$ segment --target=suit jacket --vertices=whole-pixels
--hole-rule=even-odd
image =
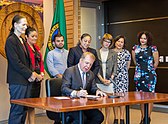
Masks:
[[[11,33],[8,37],[6,41],[5,50],[8,63],[7,76],[7,83],[14,84],[21,84],[26,85],[28,82],[28,78],[31,76],[32,72],[32,68],[30,59],[28,49],[25,42],[24,43],[27,52],[26,53],[19,39],[14,33]]]
[[[83,87],[82,80],[80,75],[80,71],[79,70],[78,65],[74,65],[76,66],[73,66],[69,68],[66,69],[63,75],[62,84],[62,94],[66,96],[70,96],[70,95],[73,90],[80,90],[80,87]],[[90,71],[86,73],[86,85],[84,89],[87,90],[88,94],[96,94],[96,90],[98,89],[96,85],[94,77],[95,77],[92,71]]]
[[[106,62],[106,78],[109,79],[113,73],[114,77],[115,76],[117,72],[117,54],[114,50],[110,49],[109,50],[109,51]],[[97,49],[98,61],[99,59],[99,64],[102,65],[102,61],[100,53],[100,48],[98,51]],[[98,73],[103,77],[103,74],[102,67],[101,65]],[[99,83],[101,82],[98,78],[98,80],[95,81]]]
[[[76,47],[70,48],[67,61],[67,66],[70,67],[75,65],[78,64],[81,57],[83,53],[82,49],[78,44]],[[98,60],[96,50],[91,48],[88,48],[87,51],[93,53],[95,55],[96,59],[92,66],[91,70],[96,76],[98,72],[100,66]]]

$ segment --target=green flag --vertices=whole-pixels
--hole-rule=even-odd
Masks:
[[[44,58],[44,67],[47,73],[51,76],[48,72],[48,70],[46,62],[46,58],[49,51],[54,49],[54,46],[52,42],[54,35],[59,34],[57,33],[61,33],[64,37],[64,48],[67,49],[67,41],[66,26],[65,12],[64,8],[64,4],[63,0],[56,0],[56,6],[53,19],[52,24],[50,31],[50,32],[47,45]]]

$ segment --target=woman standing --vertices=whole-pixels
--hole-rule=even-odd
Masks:
[[[130,65],[131,60],[131,56],[129,51],[125,49],[125,43],[126,45],[125,37],[121,35],[117,36],[114,40],[114,51],[117,52],[118,55],[117,60],[117,73],[115,79],[116,85],[118,86],[115,86],[115,92],[118,93],[123,92],[127,92],[128,90],[129,81],[128,76],[128,72]],[[119,107],[114,107],[114,124],[118,124],[118,108],[120,109],[120,124],[124,124],[124,116],[125,106],[121,106]]]
[[[7,83],[9,83],[9,86],[10,100],[16,99],[29,98],[30,96],[30,91],[31,87],[30,82],[32,82],[35,80],[40,80],[42,79],[41,75],[39,75],[35,72],[33,71],[29,54],[27,46],[24,40],[21,36],[23,34],[25,34],[25,31],[27,27],[27,21],[25,17],[19,15],[15,15],[13,19],[12,20],[12,27],[10,32],[7,38],[5,46],[5,50],[7,58],[8,63],[7,76]],[[22,106],[14,104],[11,103],[10,112],[8,122],[8,124],[25,124],[26,114],[27,111],[24,106]]]
[[[136,90],[138,91],[151,92],[155,92],[155,88],[157,79],[156,71],[155,71],[159,63],[159,54],[156,46],[153,46],[152,43],[153,39],[151,33],[146,31],[143,31],[138,33],[138,45],[133,46],[132,55],[133,60],[136,67],[135,69],[134,82],[135,80]],[[141,104],[141,120],[140,124],[143,124],[144,122],[144,106],[145,105]],[[153,106],[153,103],[149,103],[149,114],[148,112],[149,119],[149,123],[151,120],[150,118]]]
[[[99,68],[99,62],[98,62],[96,50],[92,48],[90,48],[91,40],[91,36],[89,34],[86,33],[82,34],[82,35],[79,42],[78,43],[76,47],[70,48],[68,56],[67,64],[69,68],[70,67],[73,66],[79,63],[80,58],[84,52],[90,52],[94,54],[96,58],[96,59],[92,66],[91,71],[93,71],[94,74],[97,75]]]
[[[25,36],[28,47],[29,52],[32,65],[34,71],[39,74],[43,77],[44,75],[44,67],[42,57],[40,50],[40,49],[36,44],[38,36],[37,32],[33,27],[29,27],[26,29]],[[35,98],[40,96],[41,82],[41,81],[34,80],[36,81],[32,82],[31,94],[31,98]]]
[[[113,80],[116,75],[117,67],[117,53],[115,52],[111,49],[110,49],[112,45],[113,39],[112,35],[111,35],[107,33],[106,32],[102,38],[101,43],[101,48],[97,50],[98,59],[100,64],[100,68],[98,73],[97,76],[98,77],[96,83],[97,81],[97,87],[104,92],[108,93],[112,93],[114,92],[113,89],[113,85],[109,79],[110,77]],[[110,115],[110,108],[105,108],[106,114],[105,112],[106,116],[106,122],[104,123],[109,124],[110,124],[110,117],[109,119]]]
[[[30,56],[32,67],[35,72],[40,75],[41,75],[42,79],[44,78],[44,67],[42,59],[42,55],[41,55],[39,47],[36,44],[38,36],[37,31],[32,27],[27,27],[26,31],[25,32],[25,36],[28,48],[28,49]],[[43,80],[36,80],[32,82],[31,83],[30,98],[36,98],[40,96],[41,82]],[[31,121],[30,114],[32,115],[35,115],[34,111],[31,110],[31,108],[28,112],[28,122],[31,123],[32,119]]]

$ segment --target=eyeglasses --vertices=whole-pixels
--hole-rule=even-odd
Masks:
[[[111,41],[109,40],[104,40],[104,42],[111,43]]]

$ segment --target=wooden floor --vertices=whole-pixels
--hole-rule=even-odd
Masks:
[[[168,112],[166,113],[156,112],[152,112],[151,124],[168,124]],[[134,109],[130,109],[130,117],[131,121],[130,119],[130,124],[139,124],[140,120],[140,110]],[[53,121],[48,119],[46,115],[44,114],[38,114],[40,115],[36,115],[35,122],[35,124],[53,124]],[[113,120],[113,114],[111,116],[111,124],[112,124]],[[7,124],[7,122],[0,122],[0,124]],[[110,112],[114,113],[112,111]]]

